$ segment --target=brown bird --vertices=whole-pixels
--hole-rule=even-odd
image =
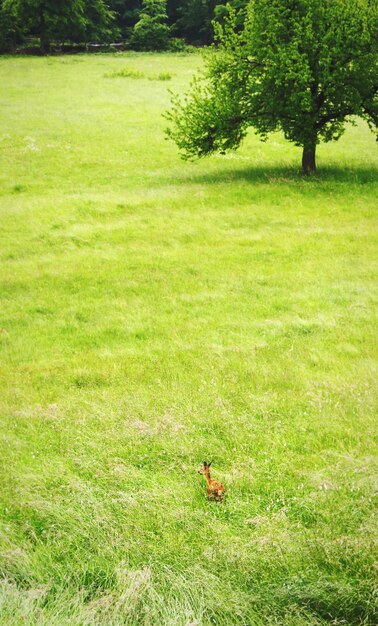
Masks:
[[[223,484],[215,480],[211,479],[210,470],[211,463],[204,461],[203,466],[197,473],[204,475],[206,479],[207,483],[207,497],[212,500],[222,501],[224,497],[225,493],[225,488]]]

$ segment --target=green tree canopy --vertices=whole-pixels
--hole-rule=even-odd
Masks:
[[[125,36],[129,31],[137,22],[139,19],[141,8],[141,0],[109,0],[110,8],[116,13],[116,23],[119,28],[122,35]]]
[[[138,50],[164,50],[168,45],[169,31],[166,0],[143,0],[139,21],[135,25],[131,39],[131,43],[134,48]]]
[[[105,0],[4,0],[3,6],[5,10],[12,13],[16,19],[22,22],[25,31],[39,36],[41,51],[45,54],[49,49],[51,40],[87,41],[91,39],[107,40],[111,35],[114,15]]]
[[[175,31],[179,34],[185,37],[188,41],[195,42],[202,42],[209,45],[213,39],[213,30],[212,21],[214,17],[215,0],[182,0],[177,12],[178,18],[175,27]]]
[[[250,126],[265,140],[270,132],[281,130],[286,139],[303,148],[302,167],[307,175],[315,171],[315,153],[317,144],[321,141],[337,140],[343,132],[346,119],[355,116],[363,117],[376,132],[378,123],[377,78],[378,22],[378,3],[374,0],[250,0],[244,27],[239,33],[233,15],[223,27],[217,26],[220,48],[209,55],[204,73],[194,79],[190,93],[182,100],[173,97],[173,107],[167,114],[170,124],[167,134],[176,142],[184,158],[202,157],[217,151],[222,153],[238,147]]]
[[[5,0],[0,0],[0,53],[7,52],[16,47],[16,45],[22,38],[23,31],[21,22],[18,17],[14,7],[10,6]]]

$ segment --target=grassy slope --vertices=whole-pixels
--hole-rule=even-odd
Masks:
[[[298,174],[300,151],[277,136],[262,145],[251,135],[238,153],[193,164],[181,163],[174,146],[164,141],[162,113],[169,103],[168,88],[185,88],[199,57],[130,55],[43,59],[3,58],[0,62],[1,106],[1,314],[0,318],[2,445],[1,490],[2,624],[74,625],[244,625],[373,624],[377,618],[373,604],[374,558],[374,410],[376,369],[374,336],[377,171],[374,138],[363,125],[350,129],[338,144],[319,147],[319,177],[306,181]],[[202,479],[194,472],[204,458],[213,460],[214,476],[225,482],[229,496],[223,506],[206,502]],[[125,68],[146,73],[146,78],[105,78],[103,74]],[[175,74],[170,82],[153,80],[161,70]]]

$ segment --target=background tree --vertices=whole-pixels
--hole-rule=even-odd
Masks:
[[[187,42],[203,45],[207,45],[211,44],[214,38],[214,34],[213,19],[222,24],[229,13],[229,8],[234,9],[237,14],[238,27],[242,27],[245,15],[245,10],[248,0],[231,0],[231,2],[226,4],[226,0],[168,0],[168,12],[169,22],[173,27],[173,31],[177,36],[185,38]]]
[[[177,10],[177,20],[175,24],[175,31],[178,35],[183,37],[188,41],[192,43],[200,43],[208,45],[213,41],[214,32],[212,24],[214,17],[214,9],[216,4],[216,0],[182,0]]]
[[[166,0],[146,2],[142,12],[142,0],[0,0],[0,51],[9,51],[23,41],[21,35],[39,37],[42,53],[48,52],[51,42],[67,42],[84,43],[90,41],[104,42],[121,37],[126,40],[132,38],[132,44],[139,49],[158,49],[167,45],[167,25],[171,35],[199,45],[208,45],[213,41],[214,31],[212,23],[213,19],[222,24],[229,12],[224,0]],[[248,0],[231,0],[231,6],[237,10],[245,8]],[[243,26],[245,11],[240,10],[237,17],[239,29]],[[138,22],[138,27],[134,36],[132,31]]]
[[[90,39],[103,39],[111,37],[114,15],[104,0],[4,0],[4,7],[23,23],[25,31],[40,38],[40,51],[44,54],[48,52],[52,40],[63,41],[86,41]]]
[[[139,20],[136,24],[132,33],[131,42],[132,47],[138,50],[162,50],[168,48],[169,32],[169,27],[167,23],[167,19],[166,0],[143,0],[142,7]]]
[[[139,20],[141,9],[141,0],[109,0],[110,8],[115,12],[116,18],[116,24],[120,31],[122,37],[126,37],[131,30]]]
[[[14,49],[19,42],[22,41],[23,33],[23,28],[21,23],[14,8],[2,0],[0,0],[0,53],[8,52]]]
[[[82,21],[82,4],[81,0],[5,0],[4,4],[16,14],[17,18],[23,22],[26,31],[31,34],[39,37],[41,52],[44,54],[48,52],[50,47],[50,42],[56,33],[57,28],[61,32],[63,28],[68,29]]]
[[[173,107],[167,116],[171,123],[167,133],[177,143],[185,158],[200,157],[216,151],[223,152],[237,147],[251,125],[264,140],[270,132],[282,130],[286,139],[303,148],[302,165],[305,174],[316,172],[315,155],[317,144],[321,141],[337,140],[343,132],[345,120],[351,116],[361,116],[376,131],[378,123],[377,81],[378,35],[378,3],[374,0],[250,0],[244,29],[238,34],[234,15],[223,27],[217,26],[220,49],[208,58],[204,75],[195,78],[191,91],[184,101],[174,98]]]
[[[120,34],[120,29],[116,22],[116,13],[110,9],[109,3],[103,0],[85,0],[84,9],[85,26],[84,37],[80,40],[87,42],[88,41],[107,42],[118,38]]]

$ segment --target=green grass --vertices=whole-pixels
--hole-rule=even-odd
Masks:
[[[300,151],[277,135],[263,145],[251,133],[238,153],[191,164],[179,160],[175,146],[164,140],[162,114],[169,104],[168,84],[147,77],[170,73],[170,89],[185,90],[200,56],[128,54],[43,58],[4,58],[0,59],[1,109],[1,240],[0,335],[1,363],[1,577],[0,625],[157,626],[374,625],[378,620],[374,603],[376,451],[376,354],[377,167],[375,140],[363,123],[348,130],[340,142],[318,147],[319,176],[309,181],[300,175]],[[224,505],[206,502],[203,478],[196,473],[203,459],[212,460],[214,477],[225,483],[228,495]],[[103,76],[126,68],[146,78],[109,80]]]
[[[106,73],[104,75],[105,78],[129,78],[140,79],[145,78],[145,74],[142,72],[125,66],[121,70],[117,70],[112,72]]]
[[[103,74],[105,78],[126,78],[141,79],[146,78],[145,74],[139,70],[135,70],[135,69],[125,66],[118,70]],[[172,76],[169,72],[161,72],[158,74],[147,75],[148,80],[158,80],[162,81],[171,80]]]

